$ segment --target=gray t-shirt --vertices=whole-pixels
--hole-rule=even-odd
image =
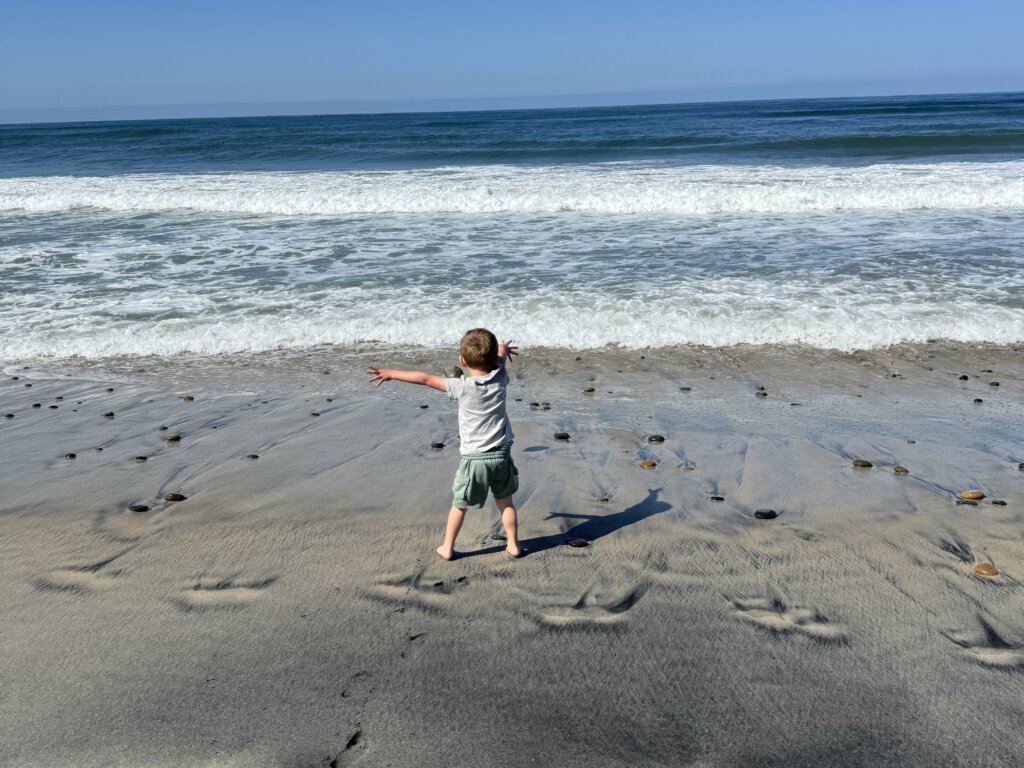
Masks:
[[[496,370],[484,376],[476,377],[444,378],[445,388],[449,398],[459,402],[460,454],[465,455],[486,451],[513,442],[513,433],[506,412],[506,390],[509,378],[504,366],[500,365]]]

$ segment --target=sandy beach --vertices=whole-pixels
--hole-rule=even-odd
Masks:
[[[798,347],[664,348],[649,351],[528,349],[513,363],[510,410],[522,485],[517,499],[525,558],[506,557],[494,509],[469,514],[454,563],[436,558],[458,454],[457,409],[441,394],[409,385],[368,386],[367,364],[451,371],[454,352],[411,349],[396,356],[367,346],[214,357],[137,358],[75,363],[8,359],[0,389],[0,683],[0,765],[21,767],[484,766],[1018,766],[1024,749],[1024,348],[939,343],[847,354]],[[975,502],[958,498],[967,489],[985,494]]]

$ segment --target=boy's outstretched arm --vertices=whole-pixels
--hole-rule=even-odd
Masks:
[[[505,363],[511,358],[509,357],[518,355],[518,346],[511,339],[503,343],[499,343],[498,348],[499,363],[503,364]]]
[[[442,377],[419,371],[411,371],[370,367],[368,371],[372,376],[371,383],[378,386],[386,381],[392,380],[428,386],[442,392],[447,391]]]

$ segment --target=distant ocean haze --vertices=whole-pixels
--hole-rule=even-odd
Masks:
[[[769,344],[802,344],[847,350],[940,338],[1009,344],[1024,340],[1024,94],[974,96],[828,100],[476,113],[227,119],[0,126],[0,340],[7,358],[230,352],[365,341],[448,347],[468,326],[487,325],[526,344],[561,347]]]

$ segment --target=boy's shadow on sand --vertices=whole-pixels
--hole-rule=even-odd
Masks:
[[[582,519],[582,521],[565,531],[560,533],[520,540],[520,544],[524,557],[565,545],[569,539],[582,539],[592,542],[630,525],[671,509],[671,505],[657,498],[662,489],[658,488],[650,491],[642,501],[621,511],[603,515],[593,515],[562,513],[551,513],[546,519],[557,518]],[[504,550],[504,546],[496,546],[469,552],[459,552],[458,559],[494,553]]]

